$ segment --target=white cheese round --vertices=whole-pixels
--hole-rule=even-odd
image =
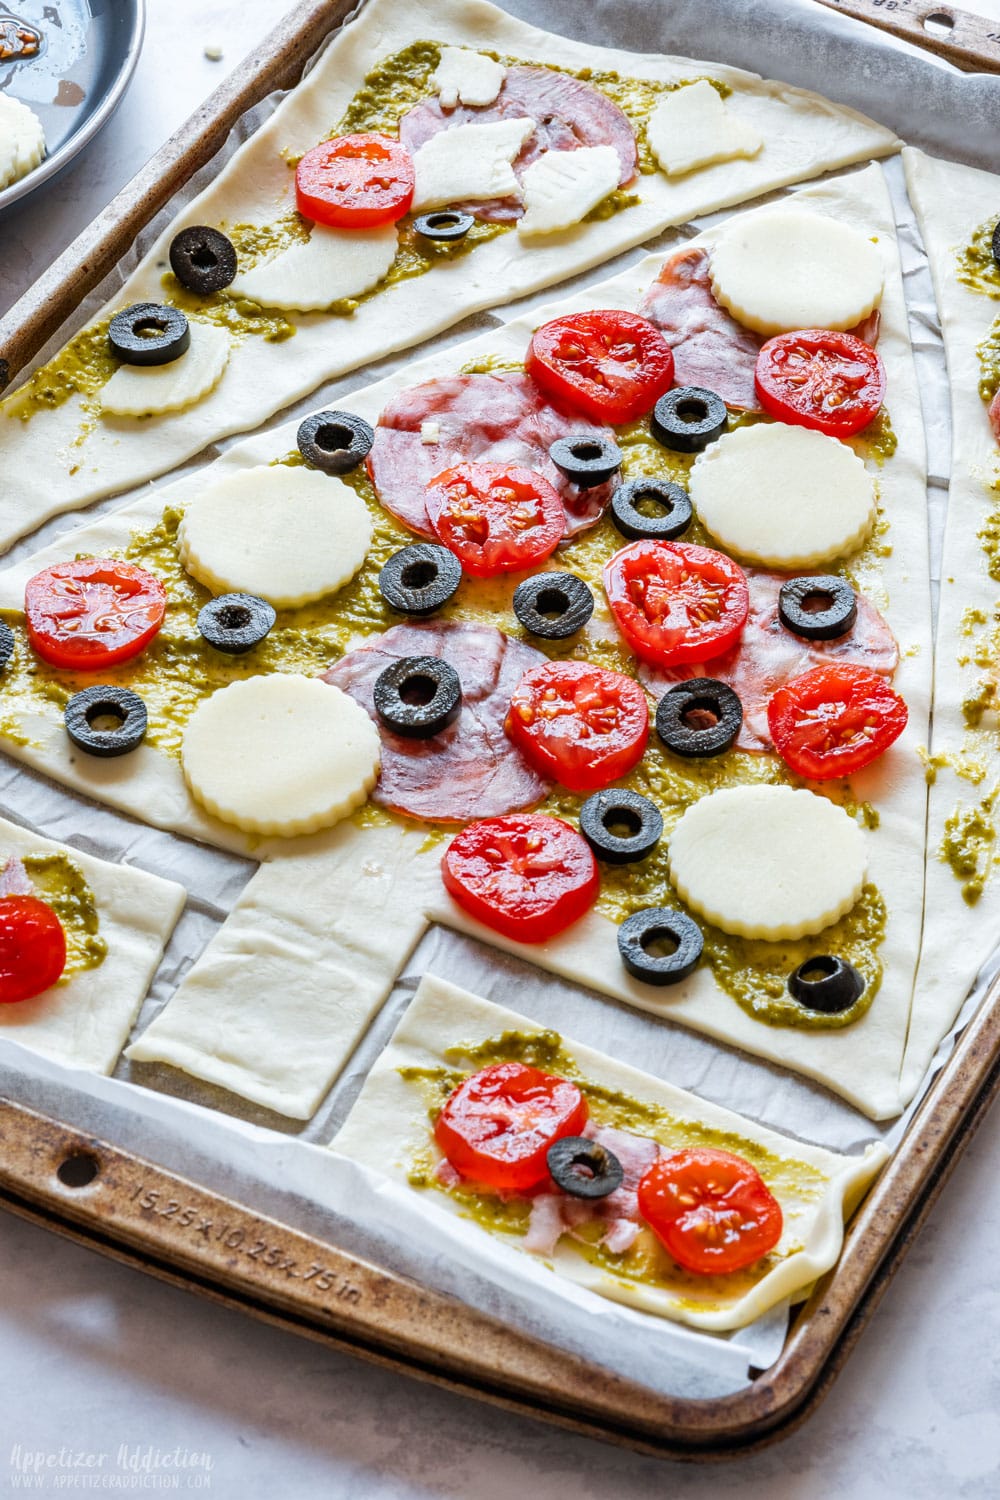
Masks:
[[[661,168],[669,176],[675,176],[722,161],[755,156],[761,149],[764,141],[757,131],[733,114],[712,84],[703,79],[672,91],[666,95],[650,114],[646,128],[647,141]]]
[[[870,314],[882,296],[883,266],[879,248],[859,230],[822,214],[790,209],[739,216],[726,226],[711,252],[711,284],[716,299],[744,325],[767,336],[798,329],[815,328],[842,330],[853,328]]]
[[[181,753],[183,774],[193,796],[214,816],[251,834],[290,836],[309,833],[334,824],[364,802],[377,777],[381,760],[378,732],[366,713],[350,696],[320,680],[293,673],[237,679],[199,704],[185,730]]]
[[[45,153],[45,137],[40,119],[28,105],[10,95],[0,93],[0,190],[19,180],[41,163]]]
[[[708,794],[685,812],[669,838],[669,873],[672,884],[688,906],[727,933],[750,938],[791,939],[818,933],[845,914],[861,894],[866,868],[864,837],[856,822],[840,807],[812,791],[765,785],[735,787]]]
[[[187,506],[177,537],[182,566],[214,593],[247,592],[266,599],[277,608],[294,607],[334,593],[353,577],[363,564],[372,536],[372,520],[365,502],[339,478],[301,467],[265,465],[234,473],[208,486]]]
[[[517,226],[520,236],[529,236],[553,233],[573,226],[617,188],[620,174],[620,162],[615,147],[604,145],[567,151],[547,150],[527,167],[523,175],[521,185],[526,210]]]
[[[875,484],[862,461],[845,443],[814,430],[778,423],[762,423],[728,432],[701,453],[690,471],[689,496],[700,520],[722,546],[747,561],[781,569],[808,568],[848,555],[860,546],[871,530],[876,508]]]
[[[192,321],[190,326],[191,341],[186,352],[168,364],[153,366],[121,365],[99,393],[100,409],[108,414],[136,417],[161,414],[186,408],[201,400],[218,384],[229,360],[231,343],[226,329],[211,324]]]
[[[382,281],[394,262],[398,244],[397,228],[392,224],[366,229],[343,230],[315,224],[307,242],[296,242],[265,262],[238,276],[232,285],[232,292],[267,307],[298,312],[322,311],[341,301],[361,296]]]

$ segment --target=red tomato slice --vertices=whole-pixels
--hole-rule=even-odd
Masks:
[[[698,545],[641,539],[618,551],[603,568],[605,591],[618,627],[633,651],[644,660],[666,667],[704,661],[728,650],[740,637],[749,613],[749,590],[743,570],[724,554]]]
[[[396,222],[410,209],[414,190],[414,169],[410,153],[398,140],[375,134],[353,134],[320,143],[302,157],[296,170],[297,208],[305,217],[322,224],[358,229]]]
[[[558,492],[541,474],[527,468],[501,464],[468,462],[456,465],[432,477],[425,490],[427,512],[437,538],[458,557],[468,575],[481,578],[525,570],[549,558],[565,533],[565,511]]]
[[[468,825],[450,844],[441,863],[445,888],[462,907],[483,924],[516,941],[526,943],[545,942],[588,912],[599,891],[599,873],[593,854],[581,834],[561,820],[544,814],[517,814],[479,820]]]
[[[559,1138],[580,1134],[588,1118],[588,1104],[575,1084],[516,1061],[492,1065],[465,1079],[449,1096],[435,1123],[435,1137],[447,1160],[463,1176],[499,1191],[528,1191],[544,1183],[548,1176],[546,1156],[549,1147]]]
[[[659,397],[674,383],[674,354],[655,325],[635,314],[616,309],[587,312],[552,320],[534,331],[524,367],[546,395],[574,407],[595,422],[617,424],[630,422],[650,411]]]
[[[66,959],[65,935],[61,924],[52,908],[33,896],[9,896],[0,900],[0,1004],[14,1003],[36,996],[57,982],[64,970]]]
[[[878,412],[885,395],[886,375],[882,359],[869,344],[849,333],[815,329],[783,333],[763,343],[755,368],[755,389],[764,410],[781,421],[812,428],[835,437],[846,438],[868,426]]]
[[[645,692],[635,680],[620,673],[573,660],[548,662],[527,671],[513,695],[505,726],[508,735],[540,774],[556,780],[574,792],[589,793],[602,789],[629,772],[643,756],[649,735],[649,716]]]
[[[909,718],[906,703],[879,674],[864,666],[833,660],[788,681],[771,696],[767,711],[769,728],[777,751],[796,773],[813,781],[847,777],[878,758],[900,736]]]
[[[782,1209],[757,1171],[748,1161],[734,1153],[708,1148],[683,1150],[655,1161],[640,1180],[637,1191],[640,1213],[677,1263],[689,1271],[702,1275],[725,1274],[746,1268],[773,1249],[780,1238],[783,1225]]]
[[[113,559],[88,559],[54,565],[33,576],[25,585],[25,614],[29,640],[36,653],[53,666],[80,671],[96,671],[138,655],[160,630],[166,607],[166,592],[160,580],[143,568]]]

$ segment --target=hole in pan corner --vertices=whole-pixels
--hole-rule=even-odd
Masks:
[[[56,1176],[63,1186],[73,1189],[79,1189],[89,1186],[100,1175],[101,1165],[95,1154],[84,1151],[74,1151],[61,1162],[56,1171]]]

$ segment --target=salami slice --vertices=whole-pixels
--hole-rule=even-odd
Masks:
[[[21,859],[15,856],[10,856],[0,869],[0,898],[28,895],[34,895],[34,889]]]
[[[993,432],[996,437],[998,442],[1000,442],[1000,389],[994,396],[988,410],[988,416]]]
[[[747,569],[751,608],[740,644],[723,655],[699,665],[697,672],[691,669],[663,670],[641,665],[638,676],[658,699],[672,684],[696,675],[726,682],[736,691],[743,705],[744,719],[735,747],[759,753],[773,749],[767,721],[767,703],[774,692],[788,680],[830,660],[842,660],[866,666],[890,680],[899,660],[897,642],[877,609],[863,595],[858,595],[856,623],[844,637],[828,641],[806,640],[787,630],[778,617],[778,598],[781,585],[788,575]]]
[[[567,538],[595,524],[600,518],[618,480],[581,491],[549,460],[548,449],[557,438],[573,434],[614,439],[614,430],[564,413],[547,401],[533,381],[519,371],[490,374],[461,374],[435,379],[401,392],[382,411],[366,465],[381,504],[406,526],[422,536],[434,538],[425,503],[425,485],[435,475],[462,462],[475,461],[517,465],[537,471],[555,487],[564,502]],[[424,423],[438,424],[437,441],[425,443],[420,432]]]
[[[534,66],[510,66],[495,102],[487,107],[458,107],[445,111],[436,98],[421,102],[401,117],[399,138],[412,153],[437,133],[457,125],[483,123],[509,118],[533,118],[536,127],[513,164],[518,179],[529,164],[546,150],[569,151],[583,146],[612,145],[621,163],[619,184],[625,186],[638,171],[635,132],[628,117],[611,99],[590,84],[550,68]],[[519,200],[510,198],[460,205],[480,218],[496,222],[516,220],[524,210]]]
[[[322,679],[352,696],[376,722],[382,742],[381,776],[371,796],[377,804],[422,820],[455,823],[527,809],[543,798],[551,785],[537,775],[503,731],[511,696],[526,670],[546,660],[541,653],[489,627],[453,622],[400,624],[342,658]],[[458,719],[441,734],[421,740],[398,737],[379,724],[374,711],[374,681],[387,666],[405,656],[434,656],[444,659],[458,672],[464,702]]]

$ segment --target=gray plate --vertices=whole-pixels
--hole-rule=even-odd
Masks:
[[[0,92],[12,95],[31,107],[43,123],[47,146],[47,156],[35,170],[0,192],[0,211],[55,176],[92,139],[115,111],[132,77],[140,52],[145,20],[145,0],[10,0],[0,0],[0,22],[10,14],[42,33],[43,44],[37,57],[0,63]]]

